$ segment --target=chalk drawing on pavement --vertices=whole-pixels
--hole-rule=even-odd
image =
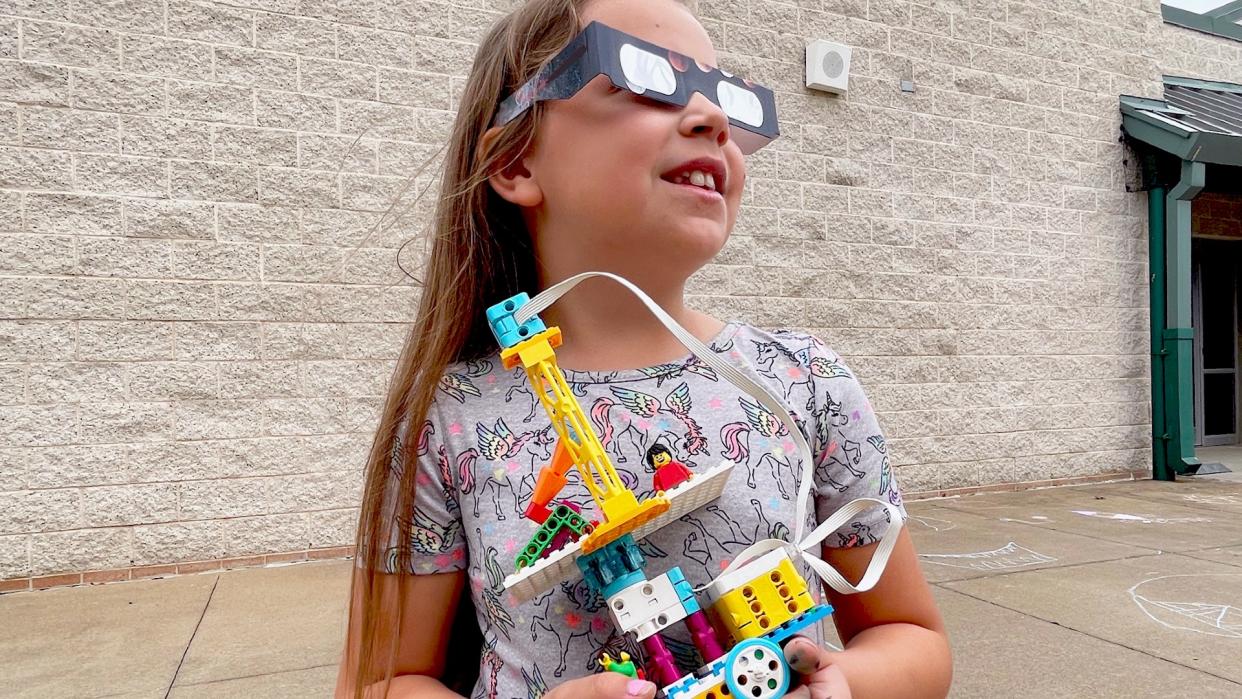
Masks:
[[[1228,504],[1242,504],[1242,498],[1236,495],[1224,494],[1205,494],[1193,493],[1191,494],[1183,494],[1181,497],[1185,500],[1200,504],[1211,504],[1215,505]]]
[[[1199,517],[1159,517],[1152,515],[1136,515],[1121,513],[1109,513],[1105,512],[1072,510],[1072,512],[1082,516],[1101,519],[1146,524],[1211,523],[1211,518]]]
[[[1128,589],[1130,597],[1149,618],[1167,628],[1229,638],[1242,639],[1242,573],[1190,574],[1160,576],[1144,580]],[[1189,601],[1199,597],[1206,601]]]
[[[920,558],[929,563],[957,568],[985,571],[1007,570],[1053,562],[1058,559],[1029,549],[1014,542],[1010,542],[1003,547],[989,551],[960,554],[919,554]]]
[[[1023,519],[1003,517],[997,519],[1002,522],[1007,522],[1031,524],[1044,524],[1052,521],[1049,517],[1038,515],[1030,515],[1029,519]]]
[[[933,517],[916,515],[911,514],[908,519],[934,531],[946,531],[954,529],[958,526],[951,521]]]

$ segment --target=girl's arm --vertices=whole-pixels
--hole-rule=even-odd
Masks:
[[[952,660],[944,623],[922,571],[908,532],[903,529],[878,584],[871,591],[845,596],[825,587],[828,598],[834,609],[833,618],[846,650],[842,652],[821,651],[816,660],[820,665],[831,664],[843,673],[853,698],[892,697],[946,697],[952,677]],[[823,558],[851,581],[860,580],[877,545],[848,549],[823,547]]]
[[[391,600],[399,587],[405,587],[406,601],[395,659],[394,676],[385,695],[382,681],[368,685],[365,699],[460,699],[460,695],[450,690],[437,679],[443,675],[446,660],[445,653],[465,578],[464,571],[427,575],[380,575],[386,598]],[[603,672],[563,683],[544,695],[544,699],[652,699],[657,689],[651,682],[635,680],[615,672]],[[353,699],[355,669],[349,665],[349,653],[345,654],[338,677],[336,699]],[[358,648],[360,634],[360,614],[352,614],[346,648]],[[454,662],[475,663],[478,657],[455,658]],[[359,605],[361,600],[356,594],[350,604]],[[361,576],[361,571],[355,570],[355,576]]]
[[[407,575],[381,574],[377,576],[384,588],[383,599],[394,599],[400,587],[405,589],[405,605],[395,658],[394,676],[388,688],[387,698],[415,697],[431,699],[461,697],[447,688],[436,678],[442,676],[445,666],[445,653],[453,620],[465,580],[464,570],[428,575]],[[351,666],[348,652],[343,656],[336,689],[336,699],[353,699],[355,669]],[[360,595],[353,596],[346,648],[359,648],[361,632]],[[382,681],[368,687],[367,698],[382,696]],[[355,579],[361,581],[363,571],[355,568]]]

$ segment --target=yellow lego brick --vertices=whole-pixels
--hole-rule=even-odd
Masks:
[[[692,696],[691,699],[729,699],[731,695],[728,689],[725,685],[725,681],[721,679],[701,692]]]
[[[797,572],[790,560],[786,559],[775,566],[721,596],[711,609],[720,626],[720,630],[728,634],[734,644],[744,639],[762,636],[784,623],[802,614],[814,606],[804,579]]]
[[[621,507],[613,509],[611,514],[605,521],[600,523],[590,535],[582,540],[582,550],[587,553],[593,552],[604,545],[636,529],[669,509],[669,502],[666,498],[654,496],[639,503],[629,490],[623,491],[633,502],[632,506],[625,498],[613,498],[603,501],[605,507],[616,504],[619,499]]]
[[[559,327],[554,326],[534,335],[510,348],[501,351],[502,366],[506,369],[512,369],[520,364],[526,368],[534,366],[541,362],[551,360],[554,364],[555,356],[553,349],[561,345],[562,337]]]

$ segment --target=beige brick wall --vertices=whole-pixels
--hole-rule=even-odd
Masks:
[[[396,248],[417,233],[429,207],[405,199],[387,219],[383,213],[415,168],[444,140],[476,40],[503,2],[232,0],[228,3],[151,0],[81,3],[25,0],[0,3],[0,547],[0,579],[348,545],[369,431],[417,292],[395,267]],[[727,317],[814,329],[851,360],[881,414],[904,487],[912,491],[1143,469],[1150,466],[1144,196],[1126,193],[1116,102],[1120,92],[1158,96],[1161,69],[1239,80],[1239,45],[1162,26],[1157,2],[823,1],[701,0],[700,11],[726,66],[778,89],[784,136],[750,159],[750,185],[736,233],[720,260],[697,276],[692,289],[700,304]],[[840,99],[802,89],[802,51],[809,37],[846,42],[855,48],[850,94]],[[902,78],[916,82],[914,94],[899,91]]]

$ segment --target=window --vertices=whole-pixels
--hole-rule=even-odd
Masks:
[[[1232,38],[1242,41],[1242,0],[1162,0],[1162,15],[1164,20],[1169,23],[1207,33]]]

